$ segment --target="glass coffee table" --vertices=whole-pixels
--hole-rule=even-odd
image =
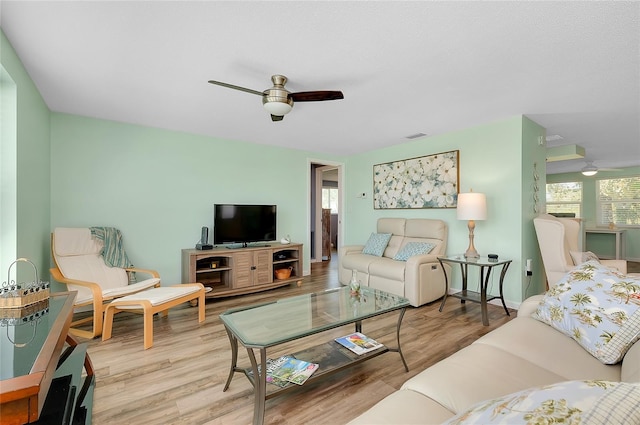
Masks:
[[[228,335],[231,347],[231,365],[229,375],[223,391],[228,389],[235,372],[244,373],[255,388],[254,424],[263,424],[266,400],[296,389],[300,385],[292,384],[282,387],[267,383],[265,373],[268,348],[350,324],[355,324],[355,332],[362,332],[362,322],[366,319],[399,310],[396,332],[397,347],[391,348],[384,346],[360,355],[354,353],[331,339],[322,341],[319,345],[291,354],[298,359],[319,364],[318,370],[306,381],[305,385],[326,376],[390,351],[399,353],[406,372],[408,367],[401,350],[400,341],[400,326],[409,301],[402,297],[366,287],[362,287],[357,293],[352,292],[348,286],[319,292],[284,298],[276,301],[229,310],[220,315]],[[252,366],[245,368],[237,367],[238,342],[246,348]],[[366,335],[374,339],[376,335]],[[259,351],[259,359],[255,356]]]

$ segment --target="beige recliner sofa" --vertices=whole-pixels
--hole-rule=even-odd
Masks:
[[[443,220],[428,219],[380,218],[377,223],[377,233],[388,233],[392,235],[382,257],[362,253],[364,245],[345,246],[340,249],[339,260],[339,282],[345,286],[350,282],[353,270],[357,270],[357,276],[361,285],[406,297],[412,306],[417,307],[441,298],[446,290],[445,279],[442,268],[436,257],[445,255],[448,232],[447,224]],[[411,256],[406,262],[392,259],[408,242],[427,242],[435,245],[432,251],[427,254]],[[445,263],[445,270],[450,277],[451,267]]]
[[[606,366],[582,348],[578,343],[549,326],[531,317],[543,296],[539,295],[530,298],[521,304],[517,318],[480,338],[470,345],[428,368],[404,383],[400,389],[392,393],[348,424],[353,425],[398,424],[439,424],[468,409],[479,402],[513,393],[532,387],[572,380],[599,380],[635,383],[640,382],[640,339],[629,349],[621,363]]]

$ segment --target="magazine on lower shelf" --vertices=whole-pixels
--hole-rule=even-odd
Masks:
[[[336,339],[334,340],[346,348],[359,355],[378,349],[384,345],[379,343],[373,339],[368,337],[362,333],[356,332]]]
[[[266,382],[273,384],[280,387],[285,387],[291,384],[289,381],[272,376],[272,371],[278,368],[289,359],[294,357],[290,355],[288,356],[282,356],[276,359],[267,358],[266,363],[266,369],[267,373],[266,378]],[[253,370],[249,369],[248,374],[249,376],[253,376]],[[258,371],[260,372],[262,366],[258,365]]]
[[[271,373],[274,379],[278,378],[301,385],[318,369],[319,365],[315,363],[308,362],[291,357],[288,357],[274,369]]]

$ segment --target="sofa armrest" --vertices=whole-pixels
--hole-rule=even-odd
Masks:
[[[528,298],[523,301],[520,305],[518,309],[517,316],[522,317],[529,316],[535,312],[544,296],[543,293],[539,295],[535,295]]]
[[[364,245],[347,245],[349,246],[344,246],[340,248],[340,255],[347,255],[356,253],[360,253],[364,250]]]
[[[430,302],[443,296],[446,290],[445,277],[445,271],[450,278],[451,272],[451,268],[449,264],[444,264],[444,270],[437,258],[437,254],[425,254],[410,257],[407,261],[405,266],[404,285],[405,297],[408,298],[412,306],[418,307],[428,302]]]
[[[622,361],[621,372],[621,381],[626,382],[635,382],[640,383],[640,340],[637,340],[631,347],[627,352],[624,357]]]
[[[627,262],[624,260],[600,260],[601,264],[602,264],[608,267],[617,269],[620,273],[625,274],[627,274]]]

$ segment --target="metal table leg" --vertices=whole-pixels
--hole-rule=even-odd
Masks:
[[[397,349],[390,349],[390,351],[397,351],[400,355],[402,361],[406,372],[409,372],[409,369],[404,357],[404,356],[401,350],[400,337],[400,329],[402,320],[406,310],[406,308],[402,308],[400,312],[400,313],[397,324],[397,330],[396,334],[397,338]]]
[[[503,292],[503,281],[510,263],[510,262],[504,264],[500,274],[499,284],[500,298],[504,309],[508,317],[510,314],[505,302]]]
[[[253,348],[247,347],[247,351],[252,367],[255,385],[254,386],[254,394],[255,398],[254,405],[254,412],[253,425],[262,425],[264,422],[266,399],[266,348],[260,348],[260,368],[258,365]]]
[[[491,271],[492,267],[486,267],[486,277],[485,274],[485,267],[481,265],[480,270],[480,288],[481,286],[480,294],[480,298],[482,322],[485,327],[489,325],[488,315],[487,300],[487,289],[489,281]]]
[[[230,342],[232,354],[231,359],[231,364],[228,378],[224,387],[223,392],[229,388],[234,373],[238,370],[237,366],[238,348],[238,342],[237,340],[226,326],[225,327],[226,331]]]
[[[443,262],[438,258],[439,264],[440,262],[441,270],[443,271],[445,280],[445,291],[441,304],[439,308],[439,312],[442,312],[443,309],[448,295],[449,285],[448,278]]]

